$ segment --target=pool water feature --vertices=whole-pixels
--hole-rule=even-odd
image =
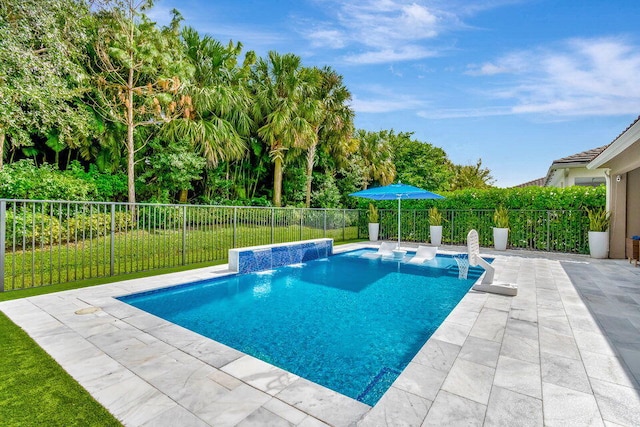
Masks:
[[[457,264],[453,258],[440,255],[423,265],[414,265],[392,260],[363,258],[364,249],[299,264],[251,274],[241,274],[122,297],[125,302],[300,376],[370,405],[375,404],[473,284],[482,271],[470,268],[468,280],[458,280]]]

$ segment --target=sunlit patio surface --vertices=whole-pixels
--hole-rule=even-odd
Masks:
[[[585,256],[517,251],[481,251],[495,257],[496,282],[518,283],[519,291],[515,298],[469,291],[374,408],[368,406],[130,306],[112,297],[227,274],[226,265],[52,294],[0,303],[0,309],[22,328],[105,407],[127,426],[432,426],[479,425],[640,426],[640,270],[624,260],[595,260]],[[356,249],[360,244],[337,246],[336,251]],[[447,251],[465,250],[457,247],[442,247]]]

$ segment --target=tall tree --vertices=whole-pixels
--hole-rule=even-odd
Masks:
[[[489,169],[482,166],[482,160],[478,159],[475,165],[456,165],[454,168],[455,174],[451,186],[453,190],[468,189],[466,188],[482,189],[491,187],[494,181]]]
[[[184,52],[179,41],[179,30],[180,16],[176,10],[170,26],[160,29],[143,13],[153,5],[152,0],[115,0],[98,13],[98,25],[94,40],[95,53],[93,65],[95,88],[95,107],[106,119],[124,124],[127,130],[124,144],[127,155],[128,200],[131,204],[136,202],[135,181],[136,153],[144,147],[148,141],[136,141],[136,128],[143,126],[157,126],[170,122],[180,116],[191,114],[191,98],[183,93],[184,82],[191,76],[192,68],[184,59]]]
[[[253,123],[250,114],[251,101],[247,81],[250,75],[250,67],[255,61],[255,54],[251,51],[246,54],[243,64],[238,66],[238,58],[242,49],[242,44],[229,42],[226,47],[209,36],[200,36],[194,28],[186,27],[181,34],[187,59],[194,68],[193,77],[186,88],[192,99],[192,108],[188,117],[178,119],[163,128],[162,136],[175,141],[188,141],[207,161],[207,166],[209,173],[221,162],[228,162],[244,157],[247,153],[247,140],[252,129]],[[184,190],[181,194],[181,202],[187,196]]]
[[[64,148],[76,146],[79,140],[88,135],[90,124],[90,111],[80,101],[85,89],[86,75],[81,65],[86,35],[83,22],[90,13],[84,2],[59,0],[2,0],[0,4],[0,100],[0,169],[3,165],[7,142],[11,149],[33,145],[32,136],[36,134],[49,140],[58,152]]]
[[[354,136],[359,141],[358,159],[361,164],[365,179],[365,190],[372,182],[377,182],[382,185],[386,185],[392,183],[396,175],[396,170],[393,161],[393,152],[389,136],[391,132],[387,131],[372,132],[359,129]]]
[[[314,129],[308,120],[310,104],[307,102],[314,87],[317,74],[301,66],[301,58],[293,54],[281,55],[271,50],[266,59],[262,58],[258,60],[253,72],[254,100],[254,116],[259,124],[258,135],[266,144],[269,148],[269,155],[274,164],[273,183],[273,205],[281,206],[283,168],[287,151],[294,148],[305,148],[315,137]]]
[[[250,67],[255,61],[255,53],[248,52],[242,65],[238,67],[238,58],[243,45],[230,43],[226,47],[207,35],[202,37],[194,29],[187,27],[181,32],[187,59],[194,68],[194,74],[186,89],[192,99],[192,107],[189,116],[176,120],[164,129],[163,134],[167,137],[190,140],[206,159],[209,165],[215,167],[221,161],[240,159],[246,153],[246,139],[249,135],[253,124],[250,114],[251,100],[247,84],[250,72]]]
[[[306,207],[309,208],[311,204],[311,194],[313,174],[313,170],[316,160],[316,150],[319,144],[324,144],[326,149],[333,152],[339,157],[343,157],[347,154],[349,145],[348,143],[353,132],[353,111],[348,104],[351,98],[351,94],[344,84],[342,76],[328,66],[322,69],[313,69],[319,76],[319,83],[317,88],[314,92],[315,105],[306,110],[311,113],[309,121],[313,128],[315,136],[311,141],[307,149],[307,158],[306,173],[307,177],[306,188]]]
[[[404,183],[416,186],[433,191],[438,190],[447,190],[454,173],[452,164],[443,149],[424,142],[412,139],[412,133],[408,132],[401,132],[397,134],[390,132],[390,138],[393,149],[394,162],[397,173],[397,178]]]

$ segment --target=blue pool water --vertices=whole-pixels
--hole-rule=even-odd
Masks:
[[[439,255],[422,267],[395,261],[360,257],[367,250],[360,250],[264,272],[239,275],[128,296],[120,298],[125,302],[300,376],[370,405],[374,405],[469,289],[483,270],[471,269],[467,280],[459,280],[457,265],[453,258]]]

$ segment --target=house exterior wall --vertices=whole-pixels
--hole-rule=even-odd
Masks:
[[[617,175],[613,175],[610,180],[610,190],[608,195],[607,208],[611,211],[610,238],[609,258],[625,258],[625,238],[627,233],[626,229],[627,215],[627,205],[626,201],[627,193],[627,178],[626,174],[620,174],[620,182],[616,178]]]
[[[609,258],[625,258],[625,239],[633,235],[640,235],[640,140],[636,140],[632,145],[602,166],[610,168],[610,189],[607,202],[608,208],[611,212],[610,243]]]
[[[560,168],[556,170],[546,186],[551,187],[563,188],[576,185],[576,178],[605,178],[605,171],[602,169],[595,169],[591,170],[584,167],[572,167],[568,168]]]
[[[630,171],[627,175],[628,180],[627,183],[627,237],[636,235],[640,235],[640,168]]]

